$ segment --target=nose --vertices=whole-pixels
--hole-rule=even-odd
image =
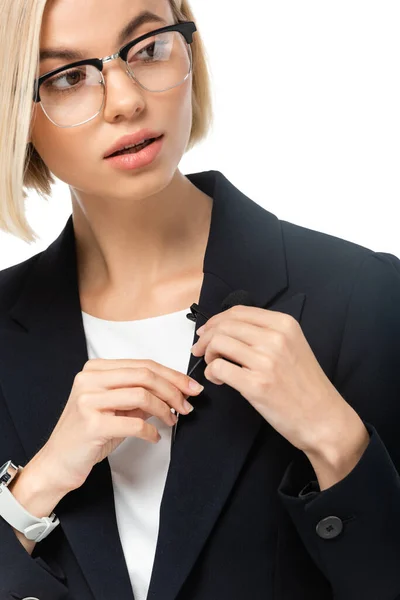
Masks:
[[[136,114],[140,114],[146,106],[145,93],[131,76],[124,61],[119,59],[106,66],[107,73],[103,72],[106,85],[103,117],[107,122],[114,122],[122,118],[129,119]]]

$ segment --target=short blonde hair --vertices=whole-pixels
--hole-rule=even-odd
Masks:
[[[28,223],[25,212],[26,189],[34,189],[42,198],[47,199],[51,193],[51,185],[55,183],[53,175],[32,144],[28,142],[30,134],[33,88],[38,72],[40,35],[42,20],[47,0],[1,0],[0,5],[0,166],[0,229],[30,243],[37,241],[38,237]],[[193,92],[192,96],[193,112],[192,128],[187,150],[206,137],[212,121],[212,106],[209,74],[204,46],[201,37],[197,31],[192,45],[193,59]],[[175,21],[194,20],[194,16],[187,0],[169,0]]]

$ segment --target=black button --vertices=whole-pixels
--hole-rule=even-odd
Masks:
[[[330,516],[321,520],[316,527],[316,531],[319,536],[324,539],[332,539],[338,537],[341,533],[343,529],[343,523],[341,519],[335,516]]]

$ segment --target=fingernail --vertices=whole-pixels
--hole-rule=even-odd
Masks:
[[[183,404],[185,410],[189,413],[193,411],[194,409],[194,408],[190,403],[185,400]]]
[[[193,380],[190,380],[189,383],[189,388],[194,391],[199,392],[203,390],[204,388],[204,386],[200,385],[197,381]]]

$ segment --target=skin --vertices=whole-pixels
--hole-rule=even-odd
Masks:
[[[31,141],[53,174],[70,186],[73,220],[76,238],[80,296],[83,310],[101,318],[113,320],[131,320],[181,310],[198,299],[202,281],[202,267],[211,218],[212,199],[198,190],[177,168],[185,151],[190,135],[192,120],[192,77],[179,87],[162,93],[151,93],[140,88],[125,72],[123,62],[117,60],[105,64],[103,73],[106,81],[106,98],[103,110],[95,119],[78,127],[63,129],[50,122],[39,105],[33,104]],[[41,33],[40,49],[60,46],[80,50],[89,58],[110,55],[118,50],[117,37],[121,29],[144,8],[153,12],[170,24],[174,22],[169,0],[50,0],[46,6]],[[135,171],[121,171],[109,166],[103,157],[107,149],[122,136],[148,127],[164,133],[164,145],[161,153],[153,165]],[[72,61],[47,59],[40,65],[40,75]],[[164,24],[149,23],[140,27],[125,42],[160,27]]]

